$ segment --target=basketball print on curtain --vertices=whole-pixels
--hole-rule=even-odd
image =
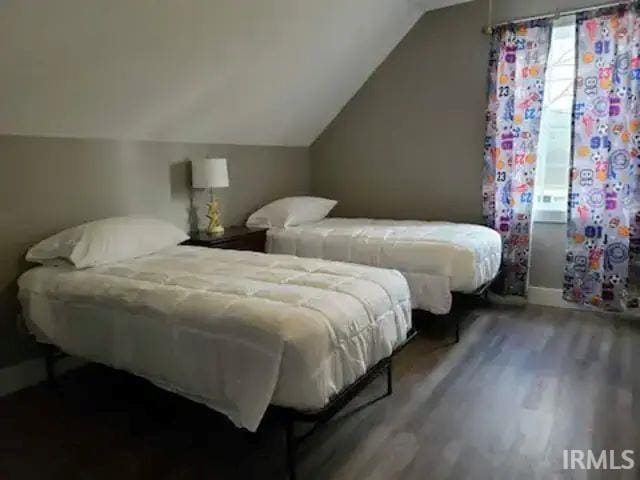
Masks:
[[[543,101],[545,72],[550,42],[551,27],[549,21],[542,20],[498,28],[493,38],[489,66],[489,98],[484,159],[483,196],[483,211],[486,223],[501,234],[503,242],[503,253],[500,291],[506,295],[526,295],[529,256],[530,232],[538,138]]]
[[[637,292],[632,288],[638,278],[637,266],[640,249],[638,175],[640,152],[640,27],[638,11],[635,6],[589,12],[578,15],[576,27],[577,47],[577,75],[573,121],[573,149],[569,201],[568,244],[564,283],[564,298],[569,301],[596,306],[606,309],[621,310],[637,302]]]

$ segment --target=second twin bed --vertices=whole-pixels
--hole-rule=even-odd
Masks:
[[[443,222],[407,221],[337,218],[328,218],[315,222],[295,226],[269,229],[267,237],[267,252],[341,261],[398,270],[404,275],[410,287],[413,307],[437,314],[444,314],[450,312],[452,301],[452,292],[473,293],[494,279],[499,270],[501,258],[501,237],[494,230],[478,225]]]
[[[337,202],[333,200],[315,197],[290,197],[271,202],[253,213],[247,221],[247,226],[268,228],[266,252],[347,262],[397,270],[406,278],[410,288],[413,308],[444,315],[450,311],[452,303],[452,292],[474,293],[486,286],[497,276],[501,264],[502,242],[500,234],[492,229],[476,224],[409,220],[385,220],[362,218],[326,218]]]

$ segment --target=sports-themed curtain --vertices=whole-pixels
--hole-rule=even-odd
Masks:
[[[504,294],[525,296],[526,292],[529,258],[530,231],[538,138],[543,100],[545,72],[550,42],[551,23],[545,20],[500,27],[493,36],[489,66],[489,83],[486,136],[485,142],[483,188],[483,211],[486,223],[501,234],[503,242],[503,255],[501,276],[494,287]]]
[[[568,245],[564,284],[564,298],[569,301],[597,306],[607,309],[620,310],[638,303],[634,286],[638,283],[638,260],[640,256],[640,231],[639,227],[640,194],[638,189],[640,158],[640,23],[637,6],[625,7],[578,14],[576,25],[577,63],[575,101],[573,116],[573,134],[572,161],[568,213]]]

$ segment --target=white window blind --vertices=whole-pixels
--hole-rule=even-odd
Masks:
[[[570,16],[557,19],[553,26],[551,42],[546,74],[544,99],[541,119],[533,212],[534,221],[543,222],[566,222],[566,216],[571,148],[571,122],[574,92],[575,70],[575,16]]]

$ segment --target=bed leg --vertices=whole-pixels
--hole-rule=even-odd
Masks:
[[[387,396],[388,396],[392,395],[393,391],[393,383],[392,366],[392,362],[390,359],[389,362],[387,366]]]
[[[296,465],[297,461],[296,456],[298,446],[296,441],[294,429],[294,422],[292,418],[286,418],[285,423],[286,447],[286,461],[289,480],[296,480]]]
[[[455,335],[455,343],[459,343],[460,339],[460,320],[458,315],[456,315]]]
[[[55,376],[55,354],[53,348],[47,346],[45,349],[45,357],[44,355],[46,374],[46,378],[47,386],[51,389],[56,389],[58,385]]]

